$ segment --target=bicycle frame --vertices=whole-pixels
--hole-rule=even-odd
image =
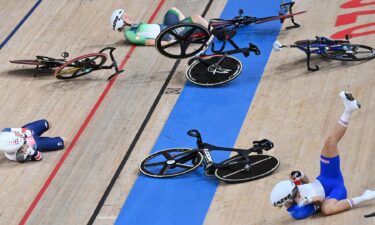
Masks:
[[[212,156],[210,152],[213,151],[225,151],[234,152],[238,153],[234,157],[240,156],[245,158],[242,162],[246,164],[251,165],[251,163],[248,157],[252,152],[256,152],[258,154],[262,154],[264,149],[267,151],[273,148],[273,143],[268,140],[264,139],[261,141],[257,141],[253,142],[254,146],[248,149],[242,149],[223,147],[217,146],[203,142],[199,131],[195,130],[190,130],[187,134],[192,137],[196,138],[197,149],[192,150],[199,152],[203,155],[204,165],[204,170],[208,170],[208,174],[218,168],[228,167],[228,164],[223,164],[229,159],[226,159],[218,163],[214,161]]]
[[[241,8],[238,12],[238,16],[237,16],[232,19],[223,19],[215,18],[210,20],[209,23],[209,29],[212,28],[221,29],[230,27],[237,28],[241,25],[258,24],[267,22],[275,20],[280,20],[281,23],[283,23],[285,19],[290,18],[293,24],[294,25],[286,27],[286,29],[297,28],[301,26],[299,24],[295,22],[294,17],[296,15],[301,14],[306,12],[307,11],[302,11],[294,14],[292,9],[295,3],[296,2],[292,1],[287,3],[283,1],[280,5],[280,10],[279,15],[264,17],[259,18],[255,17],[247,16],[243,16],[244,11]]]
[[[216,63],[217,65],[221,63],[222,60],[224,60],[225,56],[238,53],[242,53],[247,58],[250,54],[250,52],[255,52],[256,56],[260,54],[260,51],[257,46],[251,43],[249,43],[249,47],[241,48],[232,40],[232,37],[236,34],[235,30],[231,30],[223,29],[217,30],[214,28],[211,33],[210,37],[206,43],[205,44],[203,49],[197,53],[196,52],[195,56],[188,61],[188,64],[191,65],[193,61],[197,59],[209,66],[213,65],[212,64],[203,59],[201,56],[211,56],[209,55],[204,54],[211,45],[211,52],[214,53],[210,55],[216,55],[218,54],[223,55],[223,58]],[[214,42],[216,36],[219,40],[222,40],[222,44],[220,48],[219,49],[215,49],[215,44]],[[229,44],[235,49],[224,51],[224,50],[226,46],[227,42],[231,43]]]
[[[309,71],[316,71],[320,69],[316,64],[314,68],[310,66],[311,54],[323,55],[327,50],[336,51],[345,51],[349,49],[346,49],[345,44],[350,44],[349,40],[349,36],[346,37],[346,40],[332,40],[325,37],[320,37],[316,36],[316,40],[312,40],[298,41],[294,44],[292,45],[285,45],[277,46],[281,48],[284,47],[296,48],[306,53],[307,59],[307,67]]]

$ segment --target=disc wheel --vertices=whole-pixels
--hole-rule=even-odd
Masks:
[[[165,29],[158,35],[156,39],[155,46],[161,54],[170,58],[180,59],[184,58],[188,58],[195,55],[202,50],[205,46],[210,37],[209,31],[204,27],[200,25],[196,24],[191,24],[181,23],[169,27]],[[166,41],[169,44],[165,44]]]
[[[185,74],[187,79],[191,82],[197,85],[204,86],[214,86],[223,84],[228,82],[238,77],[242,70],[242,63],[237,59],[231,56],[213,55],[201,59],[205,61],[202,61],[197,59],[191,64]]]
[[[166,178],[178,176],[188,173],[194,170],[203,163],[203,157],[201,153],[195,150],[183,148],[175,148],[173,149],[168,149],[157,152],[150,155],[142,161],[139,167],[140,172],[148,176],[158,178]]]
[[[71,79],[79,77],[87,74],[93,71],[98,69],[105,63],[107,59],[107,55],[103,53],[91,53],[93,54],[89,54],[78,57],[69,61],[68,61],[55,70],[55,71],[54,75],[59,79]]]
[[[371,47],[363,45],[353,44],[343,44],[343,50],[338,50],[333,47],[331,48],[332,50],[329,49],[324,51],[322,54],[325,57],[333,60],[346,61],[358,61],[369,60],[375,58],[375,50]]]
[[[262,178],[271,174],[278,168],[280,163],[278,159],[269,155],[265,155],[260,154],[256,155],[252,155],[248,156],[249,160],[250,160],[251,164],[249,165],[244,162],[244,157],[240,156],[233,157],[223,163],[228,167],[217,168],[215,172],[215,176],[219,179],[224,181],[228,183],[233,183],[244,182],[258,179]]]

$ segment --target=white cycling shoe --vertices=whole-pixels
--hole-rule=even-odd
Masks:
[[[351,93],[345,91],[341,91],[340,94],[339,94],[343,101],[345,108],[345,110],[349,111],[353,111],[358,109],[361,108],[361,104],[355,99],[354,98]]]

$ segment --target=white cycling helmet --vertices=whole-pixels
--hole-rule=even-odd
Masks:
[[[14,132],[1,132],[0,135],[0,151],[4,151],[6,153],[13,153],[17,151],[19,149],[25,144],[25,139],[16,135]]]
[[[123,27],[125,24],[124,20],[122,18],[125,13],[124,9],[118,9],[114,10],[111,16],[111,20],[110,20],[113,30],[118,30],[118,29]]]
[[[295,198],[298,191],[297,185],[296,185],[290,180],[284,180],[279,182],[274,186],[274,187],[271,192],[270,199],[271,204],[276,207],[280,207],[284,205],[284,204],[287,200],[291,200]]]

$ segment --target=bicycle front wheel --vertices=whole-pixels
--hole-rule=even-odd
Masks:
[[[214,86],[223,84],[228,82],[238,77],[242,70],[242,63],[237,59],[233,57],[229,56],[217,55],[205,57],[200,60],[196,60],[191,64],[186,72],[186,78],[191,82],[197,85],[204,86]]]
[[[375,49],[371,47],[363,45],[353,44],[344,44],[342,45],[343,49],[338,50],[333,47],[331,51],[330,49],[324,51],[322,54],[325,57],[333,60],[346,61],[357,61],[370,60],[374,58],[375,58]]]
[[[219,179],[224,181],[228,183],[233,183],[244,182],[258,179],[262,178],[271,174],[278,168],[280,163],[278,159],[269,155],[265,155],[260,154],[256,155],[252,155],[248,156],[251,163],[250,164],[244,163],[244,157],[238,156],[231,158],[223,163],[228,166],[216,169],[215,176]]]
[[[107,55],[103,53],[93,53],[91,54],[86,54],[71,60],[65,63],[55,70],[55,71],[54,75],[59,79],[71,79],[79,77],[87,74],[93,71],[98,69],[105,63],[107,59]]]
[[[170,58],[180,59],[184,58],[188,58],[196,54],[206,47],[206,44],[210,37],[209,31],[204,27],[200,25],[196,24],[191,24],[181,23],[169,27],[163,30],[157,37],[155,41],[155,46],[161,54]]]
[[[203,157],[201,153],[195,150],[183,148],[173,148],[159,151],[150,155],[142,161],[139,167],[140,172],[148,176],[158,178],[166,178],[178,176],[188,173],[194,170],[203,163]]]

